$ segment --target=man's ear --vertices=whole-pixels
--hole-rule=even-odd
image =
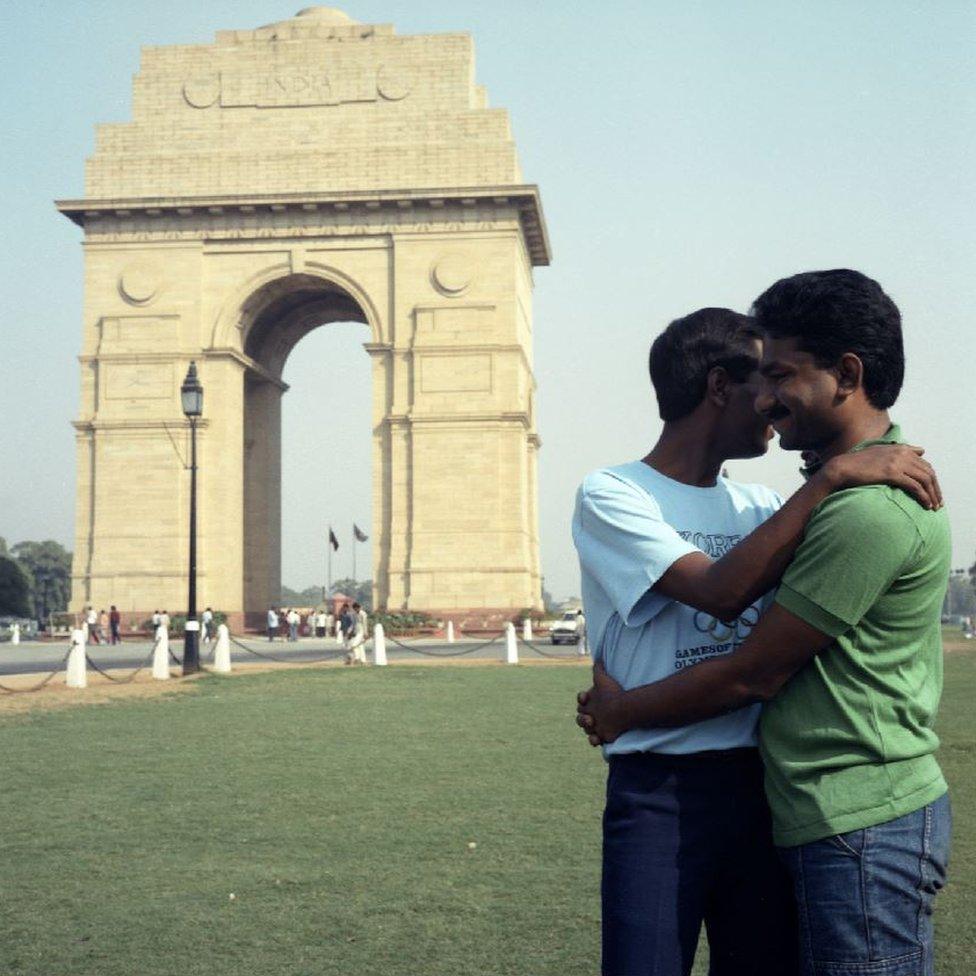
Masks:
[[[730,377],[725,368],[720,366],[715,366],[710,369],[706,379],[706,398],[716,406],[722,409],[727,405],[729,398]]]
[[[834,368],[838,386],[838,395],[845,397],[850,396],[863,386],[863,379],[864,369],[863,364],[859,357],[853,352],[847,352],[842,355]]]

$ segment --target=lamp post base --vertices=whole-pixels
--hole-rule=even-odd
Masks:
[[[182,675],[197,673],[201,670],[199,656],[199,622],[195,620],[187,620],[185,627],[184,640],[184,650],[182,668]]]

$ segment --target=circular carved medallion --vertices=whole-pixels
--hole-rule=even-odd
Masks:
[[[385,99],[391,101],[401,100],[409,95],[412,87],[411,80],[406,69],[400,67],[383,65],[379,69],[377,75],[377,91]]]
[[[432,268],[431,279],[434,286],[442,294],[453,297],[464,293],[470,286],[473,276],[473,272],[470,260],[463,255],[456,253],[448,253],[437,259]]]
[[[187,79],[183,85],[183,94],[187,103],[193,107],[202,109],[212,106],[220,96],[220,76],[215,74]]]
[[[160,276],[158,270],[153,266],[144,262],[136,262],[125,267],[119,277],[119,291],[123,298],[131,304],[144,305],[152,301],[158,290],[160,283]]]

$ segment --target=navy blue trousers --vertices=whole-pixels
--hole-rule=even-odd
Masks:
[[[756,749],[743,749],[686,756],[640,753],[610,758],[604,826],[602,896],[603,976],[689,976],[703,924],[709,942],[710,976],[796,976],[798,963],[796,912],[790,877],[772,845],[770,817],[763,790],[763,768]]]

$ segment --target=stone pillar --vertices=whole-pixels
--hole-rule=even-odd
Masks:
[[[66,673],[66,686],[72,688],[85,688],[87,684],[86,644],[84,631],[77,629],[72,631],[71,640],[71,649],[68,657]]]
[[[231,664],[229,630],[226,624],[221,623],[218,627],[218,634],[214,654],[213,671],[219,673],[231,673]]]
[[[280,601],[281,585],[281,404],[282,386],[248,374],[245,384],[245,399],[243,472],[244,576],[244,609],[254,616],[253,625],[260,625],[259,615]]]

